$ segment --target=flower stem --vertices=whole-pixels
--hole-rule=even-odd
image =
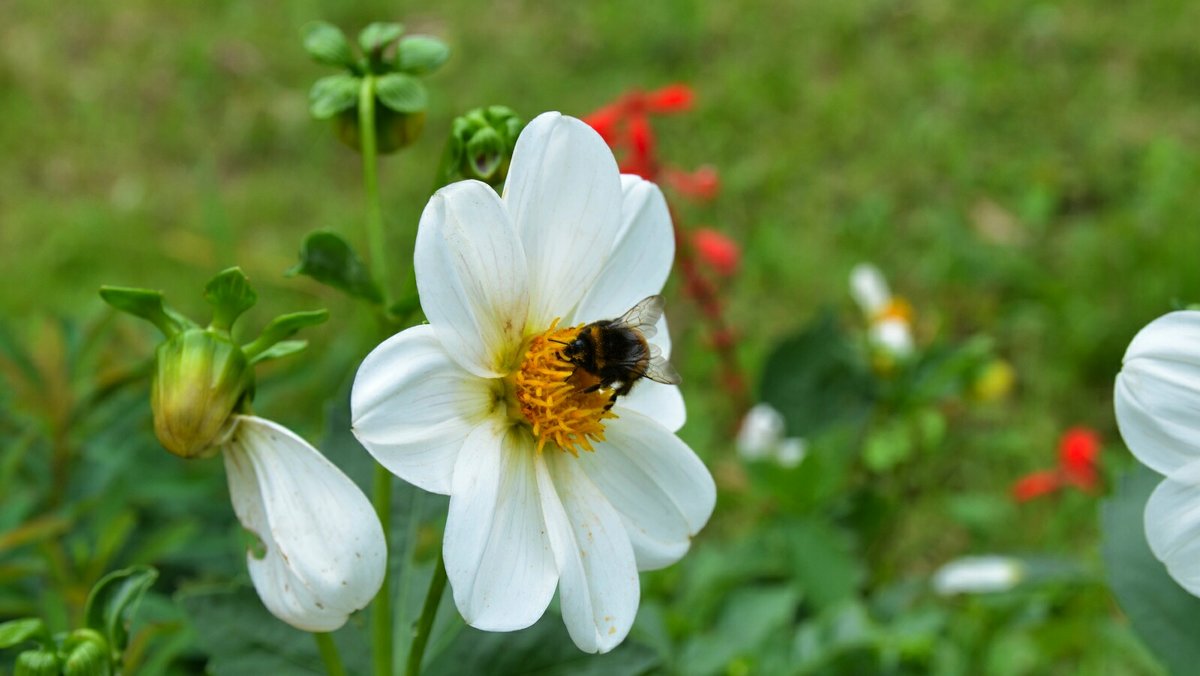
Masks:
[[[373,609],[371,617],[371,639],[373,659],[373,673],[377,676],[391,676],[393,660],[393,648],[390,565],[385,569],[384,578],[380,590],[373,601]],[[386,539],[390,537],[392,476],[388,470],[381,465],[376,464],[374,468],[373,493],[373,503]]]
[[[447,581],[443,556],[439,554],[430,584],[419,619],[414,627],[411,647],[409,652],[406,670],[406,676],[418,676],[425,649]]]
[[[341,660],[337,647],[330,633],[313,633],[319,652],[327,672],[331,676],[346,676],[346,672]]]
[[[391,305],[391,300],[382,213],[378,183],[377,164],[377,144],[375,122],[375,77],[369,74],[363,78],[359,94],[358,114],[359,118],[359,132],[363,165],[363,178],[367,204],[367,213],[366,224],[369,253],[374,274],[383,294],[385,313]]]

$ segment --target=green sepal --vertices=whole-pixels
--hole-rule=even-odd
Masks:
[[[398,43],[395,61],[395,65],[398,70],[415,75],[425,75],[433,72],[442,66],[448,59],[450,55],[450,49],[444,42],[431,36],[418,35],[405,38]]]
[[[320,324],[328,320],[330,313],[326,310],[322,310],[298,312],[278,316],[270,322],[257,339],[241,348],[251,364],[267,358],[284,355],[278,354],[267,356],[270,349],[290,337],[303,328]],[[301,344],[299,347],[283,353],[289,354],[305,347]]]
[[[112,673],[113,661],[119,658],[119,654],[110,651],[108,644],[102,635],[94,629],[84,628],[73,631],[64,642],[62,651],[65,659],[62,667],[64,676],[108,676]]]
[[[173,336],[183,329],[195,326],[195,324],[164,305],[162,292],[130,287],[102,286],[99,291],[102,299],[115,309],[151,322],[168,338]]]
[[[361,79],[348,73],[340,73],[319,79],[313,85],[309,93],[309,112],[316,119],[329,119],[340,113],[356,106],[361,86]]]
[[[36,641],[45,642],[49,637],[46,626],[43,620],[39,618],[21,618],[0,624],[0,650],[10,648],[26,641]]]
[[[338,27],[323,21],[317,21],[305,25],[302,30],[304,48],[315,61],[319,63],[332,66],[353,68],[355,64],[355,58],[348,41],[343,33]]]
[[[375,54],[400,37],[404,31],[403,25],[398,23],[374,22],[365,27],[359,34],[359,44],[365,54]]]
[[[249,360],[249,364],[253,365],[265,361],[282,358],[302,351],[308,347],[308,341],[304,340],[285,340],[265,349]]]
[[[286,272],[286,276],[304,275],[353,296],[377,303],[382,302],[382,294],[364,263],[347,242],[335,233],[327,231],[316,231],[307,236],[300,251],[300,263]]]
[[[415,77],[402,73],[389,73],[378,78],[375,83],[376,95],[380,102],[392,110],[401,113],[415,113],[426,109],[428,98],[424,85]]]
[[[247,277],[239,267],[231,267],[217,274],[205,285],[204,298],[214,309],[211,325],[215,329],[228,331],[239,316],[257,303],[257,294],[251,286]]]
[[[41,649],[22,652],[18,656],[15,663],[13,672],[14,676],[56,676],[60,673],[59,666],[59,661],[56,653],[51,650]]]
[[[148,566],[134,566],[126,569],[114,571],[105,576],[92,588],[85,605],[85,624],[105,638],[113,661],[119,660],[128,642],[128,627],[142,597],[159,575],[156,569]]]

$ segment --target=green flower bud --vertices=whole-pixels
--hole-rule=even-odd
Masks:
[[[253,372],[244,353],[224,332],[195,328],[190,328],[179,333],[158,346],[156,353],[156,366],[152,386],[151,399],[156,435],[165,448],[172,453],[185,458],[204,457],[214,454],[228,432],[231,414],[242,410],[248,403],[254,388]]]
[[[15,663],[14,676],[59,676],[59,661],[54,652],[42,649],[25,651],[19,654]]]
[[[501,106],[491,106],[472,110],[454,120],[443,161],[441,181],[445,183],[467,178],[479,179],[495,187],[502,185],[505,180],[518,135],[524,126],[523,122],[511,109]]]
[[[66,676],[108,676],[113,672],[107,643],[100,633],[92,629],[83,628],[73,631],[64,643],[63,648],[66,657],[62,673]]]
[[[424,127],[426,112],[401,113],[394,111],[383,105],[378,105],[378,100],[375,109],[375,124],[377,151],[382,154],[391,153],[410,145],[418,139]],[[358,106],[340,112],[335,118],[335,130],[340,141],[356,151],[361,150],[361,140],[359,130]]]

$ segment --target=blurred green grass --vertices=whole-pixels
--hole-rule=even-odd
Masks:
[[[745,245],[744,271],[723,288],[745,366],[755,374],[772,345],[828,304],[848,309],[847,272],[858,260],[874,261],[916,308],[919,339],[988,334],[1019,373],[1015,396],[953,423],[942,460],[912,469],[915,491],[890,556],[902,570],[924,571],[963,551],[1060,551],[1095,557],[1094,499],[1078,495],[1007,509],[993,528],[970,528],[962,500],[1003,497],[1017,475],[1052,464],[1057,435],[1070,424],[1087,423],[1103,432],[1109,467],[1128,465],[1111,413],[1111,385],[1125,347],[1136,330],[1177,303],[1200,301],[1200,48],[1195,38],[1200,4],[1184,2],[949,2],[945,0],[787,3],[613,2],[604,3],[156,2],[133,0],[56,5],[12,0],[0,5],[0,310],[12,324],[37,314],[98,315],[100,283],[161,288],[188,313],[202,313],[199,288],[218,268],[237,263],[247,271],[265,299],[252,324],[285,310],[327,306],[335,313],[332,325],[310,333],[316,348],[301,365],[269,371],[260,407],[313,436],[313,393],[329,392],[354,364],[337,324],[355,321],[350,303],[307,280],[283,278],[306,232],[329,227],[361,239],[362,200],[358,160],[306,113],[306,88],[325,71],[308,61],[299,45],[299,26],[319,17],[353,30],[374,19],[395,19],[449,41],[455,55],[431,81],[432,103],[426,135],[414,149],[385,161],[381,177],[392,252],[403,270],[450,118],[471,107],[501,102],[530,117],[547,108],[583,115],[628,89],[684,81],[698,91],[696,111],[657,122],[662,154],[684,168],[711,162],[721,171],[723,192],[712,205],[682,207],[684,220],[719,228]],[[710,462],[728,456],[731,414],[696,317],[677,291],[671,305],[691,419],[683,434]],[[341,355],[324,369],[312,366],[320,349]],[[749,524],[723,524],[730,537]]]

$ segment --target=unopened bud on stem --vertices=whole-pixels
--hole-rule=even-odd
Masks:
[[[186,458],[205,457],[214,453],[229,431],[231,413],[242,410],[253,392],[253,373],[242,350],[227,337],[210,330],[194,328],[181,332],[160,345],[156,352],[156,367],[152,386],[151,399],[156,434],[161,443],[173,454]]]

